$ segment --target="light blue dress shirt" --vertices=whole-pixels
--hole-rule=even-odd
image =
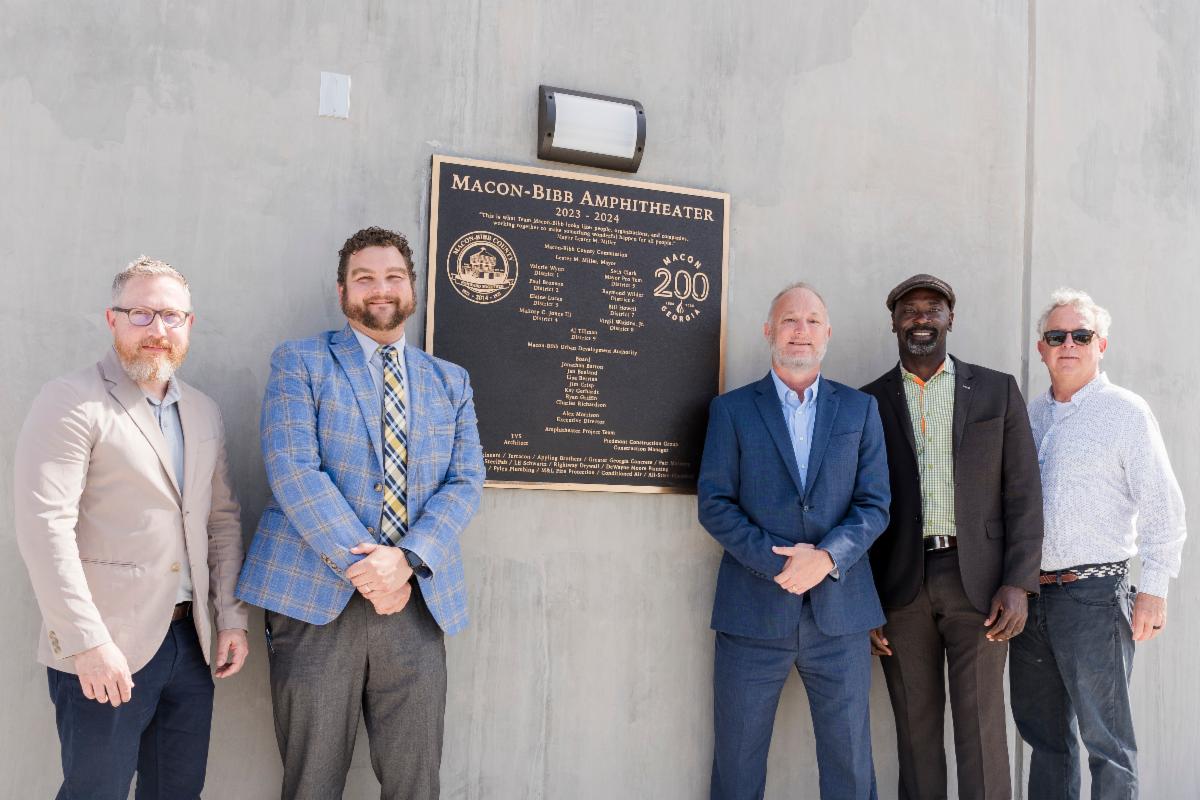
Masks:
[[[383,359],[379,351],[382,345],[356,329],[351,328],[363,351],[381,409],[381,426],[382,424],[382,409],[384,386]],[[405,351],[406,338],[403,334],[398,340],[390,343],[399,352],[399,365],[407,394],[410,384],[406,364]],[[410,565],[420,576],[427,577],[431,574],[424,562],[413,552],[402,548]],[[384,460],[381,434],[379,438],[380,444],[374,448],[382,471]]]
[[[354,334],[362,348],[379,402],[382,415],[383,393],[384,389],[383,360],[379,352],[381,345],[373,339],[357,330],[352,328]],[[398,350],[400,367],[406,389],[410,385],[406,369],[406,361],[404,351],[406,338],[403,334],[399,339],[390,344]],[[379,436],[379,445],[375,447],[376,454],[382,470],[383,462],[382,436]]]
[[[816,404],[819,390],[820,378],[819,374],[810,386],[805,389],[803,398],[787,386],[772,368],[771,374],[782,406],[783,414],[802,483],[807,487],[807,471],[816,416]]]
[[[172,464],[172,469],[181,493],[184,486],[184,438],[178,406],[181,395],[176,379],[172,376],[168,381],[166,393],[161,401],[148,395],[146,398],[165,440]],[[185,602],[193,599],[193,586],[190,566],[185,541],[184,546],[184,556],[180,561],[181,580],[176,602]]]

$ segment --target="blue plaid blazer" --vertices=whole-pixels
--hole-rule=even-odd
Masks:
[[[273,352],[261,417],[261,438],[267,475],[273,498],[264,511],[244,563],[236,593],[243,601],[313,624],[325,624],[341,613],[355,590],[344,571],[361,557],[348,552],[359,542],[377,541],[382,509],[382,468],[374,447],[381,434],[381,407],[360,345],[348,325],[341,330],[282,344]],[[417,575],[421,592],[434,618],[447,635],[464,629],[469,617],[458,536],[478,508],[484,471],[470,384],[465,369],[406,346],[408,385],[408,478],[407,501],[410,529],[402,543],[429,567],[429,575]]]

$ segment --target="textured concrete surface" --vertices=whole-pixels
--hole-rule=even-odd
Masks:
[[[953,282],[960,297],[952,350],[1046,387],[1029,322],[1052,287],[1068,282],[1090,289],[1116,316],[1108,367],[1113,379],[1145,394],[1158,415],[1196,523],[1200,496],[1200,433],[1188,406],[1200,380],[1200,362],[1187,334],[1198,293],[1197,65],[1200,13],[1189,3],[829,0],[797,2],[547,2],[339,3],[43,3],[9,0],[0,24],[0,375],[4,373],[0,453],[9,454],[27,406],[44,380],[97,359],[107,344],[102,312],[111,274],[142,251],[175,262],[192,280],[198,320],[185,376],[216,398],[224,410],[248,536],[266,497],[256,425],[269,352],[278,341],[340,324],[333,283],[337,247],[362,224],[382,224],[410,232],[422,269],[428,225],[429,159],[433,152],[535,164],[536,85],[544,83],[640,99],[648,113],[648,139],[639,179],[730,191],[732,202],[727,387],[737,387],[767,370],[759,324],[777,287],[796,278],[817,283],[828,297],[835,329],[826,374],[856,385],[889,368],[896,357],[882,300],[890,286],[914,271],[933,271]],[[449,643],[450,685],[443,783],[446,798],[698,798],[706,795],[711,744],[711,634],[706,627],[719,549],[697,525],[691,498],[490,489],[464,540],[475,624]],[[0,461],[0,594],[9,646],[0,673],[10,697],[0,732],[0,797],[49,797],[60,777],[44,672],[31,657],[39,619],[12,535],[10,458]],[[1189,798],[1200,777],[1188,734],[1199,696],[1187,661],[1196,651],[1200,588],[1189,580],[1190,544],[1164,639],[1140,650],[1134,680],[1146,798]],[[249,799],[277,796],[277,764],[259,616],[254,618],[252,661],[244,674],[219,687],[207,795]],[[806,702],[798,680],[789,681],[779,710],[767,797],[815,797],[816,769]],[[896,796],[893,723],[879,671],[872,697],[880,796]],[[354,82],[348,121],[317,117],[320,72],[348,73]],[[362,736],[345,797],[377,796]],[[421,309],[409,334],[422,341]]]

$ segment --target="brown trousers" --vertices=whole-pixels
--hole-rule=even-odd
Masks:
[[[1008,644],[987,641],[983,624],[986,617],[971,604],[963,589],[956,550],[925,556],[926,580],[914,601],[905,607],[888,610],[884,632],[894,655],[880,657],[896,721],[899,766],[899,797],[903,800],[937,800],[947,797],[947,773],[944,737],[946,666],[947,664],[960,800],[1008,800],[1011,796],[1003,680]]]

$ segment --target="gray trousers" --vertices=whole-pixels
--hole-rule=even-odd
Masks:
[[[284,769],[282,800],[335,800],[342,797],[361,713],[365,721],[372,765],[384,800],[432,800],[438,797],[446,689],[445,647],[442,633],[416,588],[403,612],[381,617],[357,591],[341,614],[327,625],[313,625],[268,610],[266,617],[270,678],[276,733]]]
[[[894,655],[880,657],[896,721],[899,764],[899,797],[903,800],[935,800],[948,797],[944,733],[946,668],[947,664],[959,791],[961,800],[1007,800],[1011,797],[1003,677],[1008,645],[986,640],[985,615],[974,608],[963,589],[956,551],[926,555],[924,584],[913,602],[902,608],[888,609],[884,632]]]

